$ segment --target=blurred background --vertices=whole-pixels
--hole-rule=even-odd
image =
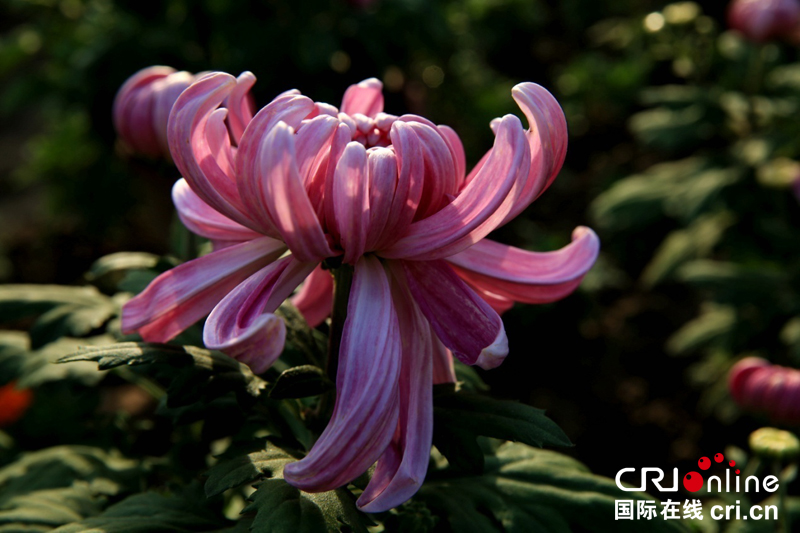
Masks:
[[[544,306],[519,305],[504,315],[512,352],[501,368],[481,374],[496,394],[546,409],[576,445],[565,451],[607,477],[628,466],[692,467],[698,458],[732,445],[745,447],[748,434],[768,421],[764,414],[739,412],[725,387],[728,369],[744,355],[757,355],[786,366],[800,365],[800,239],[800,206],[790,187],[800,174],[800,68],[797,45],[787,39],[755,44],[727,27],[726,2],[672,3],[638,0],[305,0],[222,0],[143,2],[103,0],[3,0],[0,4],[0,283],[84,284],[86,271],[99,256],[125,250],[178,256],[169,191],[178,173],[168,162],[134,157],[121,147],[110,120],[113,96],[125,80],[140,69],[157,63],[189,71],[252,71],[258,79],[253,92],[259,108],[285,89],[296,88],[316,100],[338,105],[346,86],[374,75],[384,81],[387,113],[415,113],[454,128],[462,138],[470,166],[492,145],[490,119],[510,112],[522,116],[510,96],[511,87],[521,81],[538,82],[554,93],[566,112],[571,137],[564,170],[549,191],[516,220],[492,236],[502,242],[541,252],[565,246],[575,225],[593,226],[603,240],[602,256],[577,293],[558,303]],[[69,403],[99,399],[77,395],[34,399],[36,416],[17,432],[30,448],[51,445],[65,438],[41,427]]]

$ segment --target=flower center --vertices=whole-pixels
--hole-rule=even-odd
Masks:
[[[373,119],[362,114],[358,113],[351,115],[344,113],[339,113],[338,118],[349,126],[352,132],[352,140],[360,143],[368,148],[375,147],[385,147],[391,145],[391,140],[389,135],[392,125],[398,117],[396,116],[384,113],[378,113]]]

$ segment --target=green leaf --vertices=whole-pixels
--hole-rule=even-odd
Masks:
[[[672,109],[665,107],[658,107],[646,110],[633,115],[629,121],[629,126],[632,132],[642,144],[669,151],[678,149],[688,146],[705,139],[713,133],[713,125],[706,121],[707,108],[700,104],[694,104],[681,109]]]
[[[19,378],[28,355],[30,346],[28,335],[26,333],[17,331],[0,331],[0,377],[0,384],[4,384],[8,381]]]
[[[670,277],[681,265],[690,260],[703,258],[707,256],[718,242],[727,228],[731,226],[734,221],[732,214],[728,212],[723,212],[700,217],[687,228],[674,231],[667,236],[642,274],[642,280],[646,286],[651,287]]]
[[[205,490],[207,497],[217,496],[227,490],[260,481],[254,494],[250,496],[251,503],[245,507],[241,514],[255,514],[250,530],[261,532],[288,532],[293,533],[312,532],[367,531],[365,527],[366,517],[357,510],[353,496],[344,488],[322,493],[306,493],[286,483],[282,478],[285,465],[298,459],[272,442],[267,442],[266,449],[221,462],[209,470]]]
[[[159,263],[159,257],[153,254],[142,252],[119,252],[102,257],[93,263],[86,275],[86,279],[91,283],[102,288],[110,290],[115,290],[122,279],[131,271],[146,271],[153,268]]]
[[[28,354],[22,368],[19,384],[25,387],[35,387],[47,382],[75,379],[88,386],[96,385],[104,376],[105,372],[98,372],[94,365],[80,363],[75,365],[61,366],[54,364],[66,355],[71,353],[83,346],[95,344],[100,345],[107,345],[115,339],[108,335],[78,339],[67,337],[60,338]]]
[[[79,361],[96,361],[101,371],[123,365],[137,365],[146,364],[167,365],[174,368],[186,369],[199,374],[195,376],[182,377],[185,391],[184,399],[191,398],[193,393],[199,394],[210,393],[218,395],[233,390],[242,390],[252,397],[259,396],[267,383],[252,372],[249,367],[221,353],[190,346],[178,346],[165,344],[127,342],[95,347],[86,347],[76,353],[60,358],[57,363],[69,363]],[[211,389],[197,390],[197,383],[202,383]],[[180,387],[175,387],[172,393],[183,393]]]
[[[324,364],[327,354],[327,337],[316,329],[310,328],[300,312],[289,302],[284,302],[275,313],[282,317],[286,324],[286,338],[284,351],[276,367],[282,371],[294,366],[311,364],[321,368]]]
[[[97,291],[94,287],[77,287],[54,285],[5,285],[0,287],[0,322],[7,322],[41,314],[63,305],[84,308],[104,307],[111,303],[111,299]]]
[[[335,387],[335,386],[327,377],[325,373],[321,368],[311,365],[301,365],[284,371],[277,379],[270,390],[269,395],[273,399],[296,398],[300,398],[319,395]]]
[[[99,515],[85,519],[77,523],[66,525],[54,530],[54,533],[108,533],[195,532],[215,532],[230,525],[229,521],[211,510],[200,494],[162,494],[154,492],[148,492],[133,495],[118,503],[109,507]]]
[[[321,493],[306,493],[290,485],[282,479],[268,479],[260,484],[249,499],[253,502],[243,509],[243,514],[256,513],[250,531],[262,533],[314,533],[327,532],[331,533],[350,532],[367,533],[364,517],[356,509],[354,499],[350,492],[343,488]]]
[[[497,451],[496,455],[486,457],[486,472],[479,476],[455,476],[450,469],[432,471],[414,499],[425,503],[432,512],[442,518],[437,530],[465,533],[482,533],[544,531],[551,533],[569,533],[575,530],[598,532],[625,532],[638,533],[644,530],[642,522],[614,520],[615,500],[630,500],[649,499],[644,494],[620,491],[613,480],[592,474],[580,463],[564,455],[515,443],[504,443]],[[646,531],[655,533],[687,531],[679,521],[652,520],[646,524]]]
[[[32,349],[39,348],[62,337],[83,337],[100,328],[112,317],[117,314],[117,306],[109,300],[89,307],[77,305],[62,305],[53,308],[41,315],[35,322],[29,331]]]
[[[434,443],[441,453],[457,468],[471,472],[479,472],[482,467],[483,454],[477,442],[478,435],[520,442],[539,447],[548,445],[563,446],[571,446],[569,439],[555,423],[544,415],[544,411],[518,402],[501,400],[473,393],[463,392],[456,392],[446,389],[445,393],[437,393],[434,397]],[[436,387],[441,391],[444,387]]]
[[[761,302],[769,303],[770,308],[778,307],[793,308],[795,300],[794,294],[789,287],[785,273],[779,270],[761,265],[757,267],[746,267],[730,263],[707,260],[696,260],[688,263],[679,269],[677,276],[680,280],[700,288],[711,291],[716,301],[726,303],[741,304]]]
[[[208,497],[213,497],[229,489],[252,483],[260,479],[278,476],[282,476],[283,466],[297,459],[271,442],[267,442],[266,449],[245,455],[238,456],[233,459],[221,462],[208,471],[208,479],[205,485],[205,492]]]
[[[4,502],[0,511],[0,530],[7,528],[16,527],[23,530],[30,528],[42,528],[49,529],[81,520],[86,517],[99,513],[102,509],[104,498],[98,498],[87,482],[75,482],[73,486],[35,491],[24,494],[13,496]]]
[[[668,339],[666,347],[668,352],[677,355],[687,354],[710,344],[721,342],[730,337],[737,325],[736,309],[727,306],[715,305],[713,303],[706,306],[700,315],[684,325]]]

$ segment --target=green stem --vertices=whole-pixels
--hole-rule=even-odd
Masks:
[[[329,338],[327,369],[327,374],[330,380],[335,383],[337,375],[340,347],[348,308],[349,296],[352,284],[354,268],[349,265],[342,265],[333,271],[334,279],[334,298],[331,319],[331,324]]]
[[[334,278],[334,296],[328,342],[328,355],[326,367],[327,376],[335,384],[338,370],[340,346],[347,314],[350,292],[352,284],[354,269],[349,265],[341,265],[331,268]],[[332,413],[335,402],[336,394],[335,389],[322,395],[315,414],[316,421],[326,424]]]

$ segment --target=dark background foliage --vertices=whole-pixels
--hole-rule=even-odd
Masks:
[[[112,99],[120,85],[138,69],[158,63],[188,70],[253,71],[258,79],[253,93],[260,106],[285,89],[297,88],[317,100],[338,104],[345,87],[373,75],[385,81],[387,112],[413,112],[453,127],[461,136],[471,165],[491,146],[490,119],[518,112],[509,91],[519,81],[533,81],[548,87],[563,104],[571,131],[566,166],[552,188],[515,222],[497,231],[496,239],[533,250],[551,250],[565,245],[575,225],[595,226],[603,241],[603,256],[580,290],[560,303],[544,306],[517,306],[504,316],[512,353],[500,369],[482,374],[496,394],[545,408],[577,446],[566,451],[598,473],[611,476],[625,466],[684,467],[731,444],[742,446],[761,420],[737,416],[718,383],[735,357],[755,351],[785,364],[793,361],[779,333],[796,308],[780,309],[771,297],[758,304],[772,313],[742,339],[723,343],[724,355],[703,367],[703,352],[681,358],[669,355],[669,339],[716,297],[678,276],[651,284],[641,279],[665,239],[703,214],[733,212],[736,223],[711,222],[725,237],[670,264],[706,258],[793,273],[800,251],[791,238],[800,221],[800,207],[786,188],[767,188],[755,179],[756,164],[735,160],[730,147],[750,134],[730,126],[730,111],[719,103],[724,93],[753,94],[763,87],[745,88],[756,50],[725,31],[724,2],[682,3],[670,8],[657,1],[607,0],[548,2],[528,0],[377,0],[365,8],[342,0],[204,1],[3,0],[0,13],[0,282],[82,284],[83,274],[98,256],[122,250],[175,253],[169,229],[174,223],[169,191],[177,173],[169,164],[127,157],[119,147],[111,122]],[[635,197],[632,204],[590,205],[615,185],[660,163],[694,155],[743,174],[738,182],[682,218],[657,207],[671,198],[698,198],[702,191],[684,191],[679,170],[656,199]],[[800,157],[792,108],[776,118],[778,126],[756,137],[770,139],[768,159]],[[793,64],[798,59],[795,47],[769,44],[766,70]],[[28,427],[32,447],[54,444],[65,437]],[[36,409],[57,412],[65,402],[39,398]],[[766,85],[776,98],[792,99],[793,88]],[[85,439],[84,428],[73,428],[75,442]],[[647,92],[653,87],[672,87],[670,94]],[[740,52],[725,54],[727,42]],[[640,113],[661,108],[661,116]]]

